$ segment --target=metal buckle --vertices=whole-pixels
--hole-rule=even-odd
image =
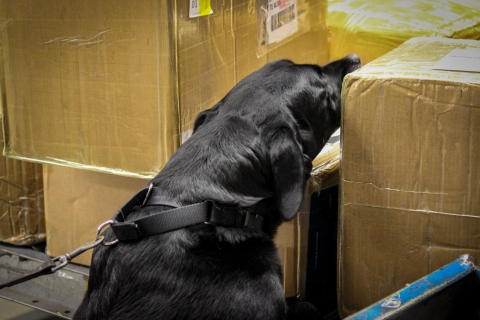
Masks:
[[[106,227],[111,225],[115,223],[115,221],[113,220],[109,220],[103,223],[98,227],[97,232],[96,238],[99,238],[99,236],[102,230]],[[119,242],[119,240],[117,239],[114,240],[109,242],[103,242],[102,244],[106,246],[110,246],[115,244]]]
[[[70,252],[60,256],[58,256],[52,259],[56,266],[51,268],[52,273],[53,273],[60,269],[64,267],[74,258],[88,250],[94,248],[103,242],[104,238],[104,236],[99,236],[98,232],[95,240],[89,243],[87,243],[81,246]]]
[[[227,207],[217,207],[213,201],[209,200],[204,202],[206,202],[208,206],[207,209],[207,221],[203,222],[206,224],[212,224],[220,226],[231,227],[248,227],[257,229],[262,230],[263,224],[263,216],[244,211],[234,207],[229,208]]]
[[[251,215],[252,216],[250,212],[247,212],[243,215],[245,216],[244,220],[243,227],[247,227],[251,219]]]
[[[255,214],[255,215],[249,212],[246,212],[245,214],[245,218],[243,227],[249,227],[257,229],[262,230],[263,222],[263,217],[257,214]]]
[[[58,260],[59,262],[59,264],[55,267],[51,268],[51,272],[53,273],[62,268],[66,266],[68,263],[69,262],[66,256],[64,255],[56,257],[53,260],[56,264]]]
[[[206,221],[203,223],[209,225],[213,223],[211,221],[214,208],[214,202],[210,200],[206,200],[205,202],[207,205],[207,221]]]
[[[153,187],[153,183],[150,183],[148,188],[147,193],[143,202],[141,206],[142,207],[144,207],[145,206],[150,195],[152,191]]]

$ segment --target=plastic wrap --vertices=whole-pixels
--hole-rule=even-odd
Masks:
[[[330,59],[337,59],[351,53],[357,53],[365,64],[396,48],[409,38],[426,36],[469,39],[480,39],[480,2],[473,0],[456,0],[448,1],[428,0],[424,1],[412,0],[374,0],[370,1],[356,0],[328,0],[328,14],[327,23],[330,35]]]

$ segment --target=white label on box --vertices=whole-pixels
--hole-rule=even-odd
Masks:
[[[267,21],[268,41],[269,44],[273,43],[278,42],[291,35],[297,32],[298,28],[296,2],[295,0],[268,0],[268,17]]]
[[[433,66],[433,69],[441,70],[458,71],[476,72],[480,72],[480,50],[470,49],[454,49],[440,60]]]
[[[189,16],[190,18],[208,15],[213,13],[211,6],[210,0],[190,0]]]

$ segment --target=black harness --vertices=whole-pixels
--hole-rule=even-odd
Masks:
[[[150,184],[136,194],[120,209],[116,212],[112,219],[100,225],[97,230],[97,234],[94,241],[87,243],[64,255],[53,258],[44,262],[39,266],[20,277],[0,285],[0,289],[12,286],[43,275],[51,274],[64,267],[75,257],[101,244],[106,245],[113,245],[121,241],[139,240],[143,237],[160,234],[203,223],[227,227],[240,228],[248,227],[263,231],[263,217],[251,213],[244,209],[237,207],[220,206],[211,200],[180,207],[170,202],[161,195],[161,190]],[[159,206],[171,208],[151,215],[127,221],[128,215],[137,209],[146,206]],[[109,224],[117,239],[106,243],[101,232]]]
[[[135,194],[121,209],[120,208],[110,221],[110,226],[118,241],[136,240],[144,237],[168,232],[202,223],[235,228],[249,227],[255,229],[262,230],[263,220],[262,216],[252,214],[246,210],[236,207],[219,206],[214,201],[207,201],[176,208],[167,202],[161,194],[160,190],[151,184]],[[146,206],[164,206],[173,208],[168,210],[159,212],[148,216],[128,221],[126,221],[128,215],[136,209]]]

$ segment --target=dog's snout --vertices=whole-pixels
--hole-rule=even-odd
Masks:
[[[353,64],[361,64],[361,61],[360,57],[356,54],[351,54],[345,57]]]
[[[360,57],[356,54],[350,54],[344,58],[348,63],[347,62],[347,67],[345,71],[346,73],[347,74],[356,70],[360,68],[361,66],[361,61]]]

